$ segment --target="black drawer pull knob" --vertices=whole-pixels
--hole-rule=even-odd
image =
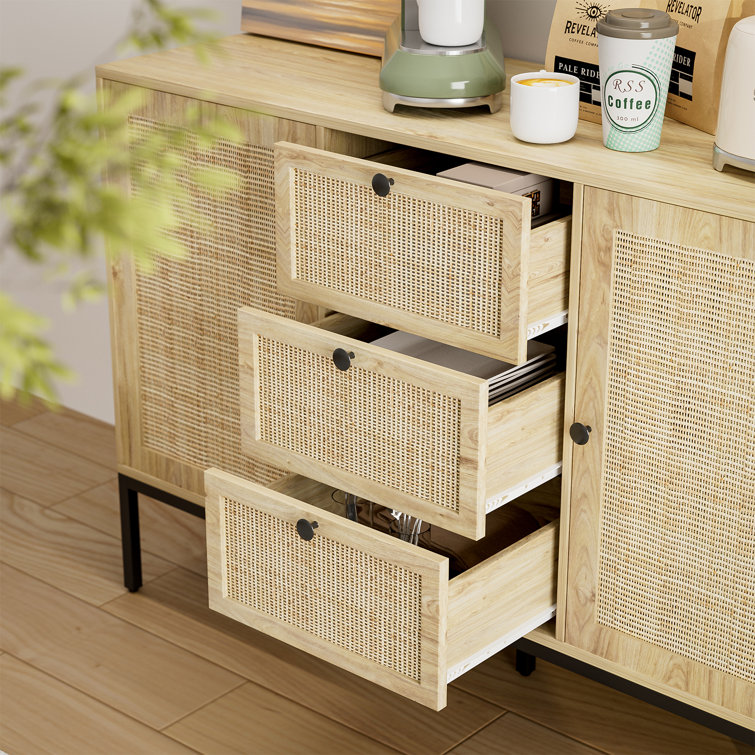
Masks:
[[[344,371],[348,370],[351,364],[351,361],[355,356],[353,352],[348,352],[340,347],[334,350],[332,357],[334,363],[339,370]]]
[[[586,445],[589,439],[592,429],[589,425],[585,425],[581,423],[576,422],[571,425],[569,432],[571,438],[577,445]]]
[[[387,196],[390,192],[390,188],[394,183],[394,179],[388,177],[381,173],[376,173],[372,179],[372,188],[377,195],[383,197]]]
[[[317,521],[310,522],[303,518],[297,521],[296,526],[297,532],[302,539],[306,541],[311,541],[314,536],[314,531],[319,525]]]

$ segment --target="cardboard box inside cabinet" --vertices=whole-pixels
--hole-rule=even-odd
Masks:
[[[450,169],[439,172],[438,176],[444,177],[513,194],[530,197],[532,201],[532,215],[533,219],[549,214],[554,208],[555,180],[544,176],[477,163],[469,162]]]

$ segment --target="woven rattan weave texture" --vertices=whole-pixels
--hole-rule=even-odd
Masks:
[[[495,337],[501,332],[502,219],[392,191],[387,197],[378,197],[369,186],[296,168],[292,172],[292,205],[297,277],[308,282],[407,312]]]
[[[416,681],[421,682],[421,617],[422,577],[402,566],[369,555],[318,533],[312,541],[305,541],[297,534],[294,524],[229,498],[222,498],[222,516],[226,543],[225,563],[228,597],[276,619]]]
[[[597,621],[730,674],[755,682],[755,638],[752,627],[752,612],[755,608],[755,262],[617,231],[614,246],[614,271],[605,434],[605,452]]]
[[[259,335],[259,400],[260,440],[290,450],[453,511],[459,507],[459,465],[461,401],[457,398],[353,365],[345,373],[337,369],[331,359],[297,346]]]
[[[137,272],[137,306],[142,425],[146,447],[204,468],[216,466],[257,481],[268,482],[280,477],[283,472],[241,454],[238,386],[237,307],[248,304],[286,317],[295,317],[294,301],[278,293],[275,281],[274,198],[273,158],[271,149],[220,141],[212,149],[200,148],[189,142],[184,155],[197,166],[220,166],[239,175],[239,188],[218,199],[190,184],[191,201],[175,206],[181,223],[178,234],[188,252],[183,259],[162,258],[153,274]],[[146,118],[131,116],[128,123],[133,139],[157,129],[172,135],[176,129]]]

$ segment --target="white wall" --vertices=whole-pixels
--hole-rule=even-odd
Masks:
[[[94,91],[93,65],[117,58],[116,44],[127,27],[137,0],[0,0],[0,66],[12,65],[24,68],[32,78],[66,78],[80,72],[90,72],[88,90]],[[59,287],[45,281],[41,270],[23,262],[5,251],[0,257],[0,286],[14,294],[21,303],[51,320],[48,336],[58,356],[78,374],[75,384],[60,384],[61,401],[64,405],[108,422],[113,422],[112,386],[107,305],[105,301],[84,305],[74,313],[63,313],[60,307]],[[505,53],[509,57],[543,62],[555,0],[488,0],[488,13],[500,29]],[[224,35],[239,31],[241,0],[176,0],[176,5],[208,6],[219,16],[212,26]]]
[[[128,27],[132,12],[139,0],[0,0],[0,66],[12,65],[24,68],[32,79],[55,78],[64,79],[82,72],[88,73],[87,90],[94,92],[94,65],[119,58],[116,47]],[[83,305],[73,313],[63,312],[60,305],[60,287],[45,280],[43,271],[5,252],[0,257],[0,286],[13,294],[21,304],[47,317],[51,323],[47,335],[60,359],[76,373],[76,382],[59,384],[60,399],[64,405],[108,422],[113,422],[113,408],[108,313],[105,300]],[[203,4],[213,8],[219,16],[213,27],[225,34],[238,32],[240,22],[240,0],[212,0],[212,2],[175,2],[182,6]]]

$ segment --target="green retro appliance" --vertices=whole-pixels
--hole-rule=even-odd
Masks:
[[[437,46],[424,42],[419,33],[419,16],[417,0],[402,0],[401,14],[394,22],[387,32],[380,76],[380,87],[383,92],[383,106],[391,113],[398,104],[419,107],[454,108],[487,105],[491,112],[497,112],[501,107],[505,83],[504,60],[499,37],[495,28],[486,20],[482,35],[476,43],[458,47]]]

